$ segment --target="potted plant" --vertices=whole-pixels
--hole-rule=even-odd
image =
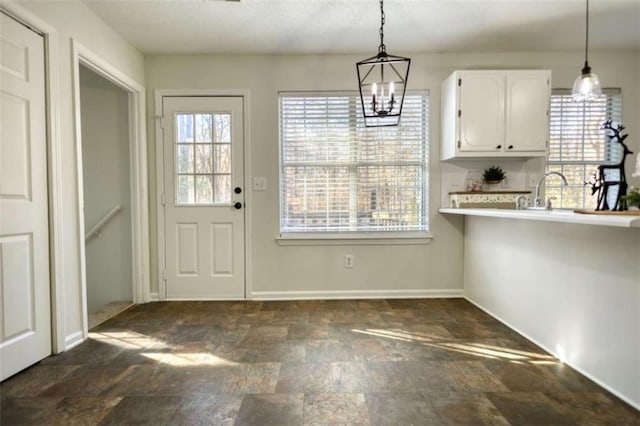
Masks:
[[[640,208],[640,188],[631,188],[630,192],[626,195],[622,197],[626,202],[628,207],[639,208]]]
[[[502,168],[498,166],[491,166],[483,171],[483,181],[487,184],[497,184],[506,178],[506,174]]]

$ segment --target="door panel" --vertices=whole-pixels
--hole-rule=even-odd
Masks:
[[[33,278],[31,273],[32,267],[31,262],[34,256],[31,235],[16,235],[14,236],[0,238],[0,250],[2,258],[2,281],[7,283],[3,288],[3,300],[4,318],[2,322],[3,336],[8,340],[27,332],[33,329],[33,321],[32,314],[34,310],[33,301],[31,295],[35,293]],[[18,282],[21,285],[13,285]]]
[[[5,144],[11,141],[21,141],[17,144],[12,144],[11,149],[2,149],[2,167],[0,170],[2,197],[28,200],[31,198],[30,171],[30,162],[29,153],[31,149],[31,141],[23,134],[28,128],[28,114],[29,100],[6,92],[3,87],[1,103],[3,124],[2,138]]]
[[[49,275],[47,175],[45,112],[44,50],[44,38],[0,12],[0,78],[2,82],[0,93],[1,117],[0,162],[0,279],[0,381],[42,359],[51,353],[50,286]]]
[[[460,150],[473,152],[486,151],[496,151],[498,145],[504,145],[504,76],[493,73],[481,73],[475,72],[462,75],[463,82],[460,88],[460,104],[461,116],[459,120],[459,132],[461,140]]]
[[[178,242],[176,253],[177,266],[176,271],[178,276],[186,277],[187,276],[197,276],[198,272],[198,223],[178,223],[176,227],[177,240]]]
[[[163,97],[164,134],[163,139],[164,158],[166,293],[167,299],[244,299],[244,261],[243,156],[243,99],[239,97]],[[240,188],[240,193],[235,193],[234,188]],[[235,203],[240,203],[240,209],[236,208]]]
[[[549,119],[548,115],[550,94],[548,75],[538,72],[529,73],[525,72],[513,73],[507,77],[507,99],[506,108],[507,112],[506,131],[506,140],[514,146],[514,151],[546,151],[549,127]]]
[[[234,256],[233,249],[233,223],[217,223],[211,225],[211,240],[212,244],[211,255],[212,255],[211,262],[212,267],[211,276],[229,276],[234,274],[233,265]]]

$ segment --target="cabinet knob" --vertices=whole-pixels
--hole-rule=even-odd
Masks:
[[[235,209],[241,209],[242,207],[242,203],[238,202],[237,201],[234,205]]]
[[[502,149],[502,145],[498,145],[497,144],[496,149]]]
[[[509,145],[508,148],[508,149],[512,149],[515,147],[513,145]]]

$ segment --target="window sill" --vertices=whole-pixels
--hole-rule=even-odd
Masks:
[[[434,237],[424,232],[410,232],[406,233],[364,233],[342,234],[321,234],[315,233],[311,234],[299,233],[294,233],[282,234],[275,239],[276,243],[280,246],[326,246],[357,245],[425,245],[430,244]]]

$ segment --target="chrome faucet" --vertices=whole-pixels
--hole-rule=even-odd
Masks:
[[[540,185],[548,176],[552,175],[556,175],[560,177],[564,186],[568,186],[568,182],[566,178],[563,174],[558,172],[553,171],[545,173],[537,182],[535,189],[534,208],[545,208],[551,210],[550,199],[546,206],[542,206],[542,201],[540,197]]]

